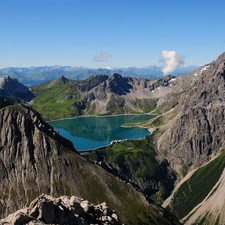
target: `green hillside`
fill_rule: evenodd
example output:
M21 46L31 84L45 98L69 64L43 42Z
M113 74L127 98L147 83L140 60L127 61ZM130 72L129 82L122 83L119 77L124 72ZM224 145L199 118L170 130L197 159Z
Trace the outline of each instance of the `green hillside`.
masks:
M197 170L187 181L183 183L175 194L171 203L169 207L179 219L181 219L185 216L206 197L216 183L219 179L224 169L225 165L225 151L224 151L215 159L206 165Z
M54 82L49 82L36 86L32 87L33 92L35 97L32 103L32 107L35 108L38 112L42 114L44 118L48 120L53 119L64 118L69 117L73 117L78 115L77 109L71 110L71 106L75 102L80 99L80 95L73 87L73 85L76 85L77 81L71 81L65 82L58 80L57 80L53 83Z
M117 169L117 174L123 179L130 180L141 189L144 194L147 195L159 203L168 197L174 187L174 183L176 179L176 176L172 169L168 165L167 160L157 160L157 153L156 153L153 145L151 136L147 136L146 138L139 140L131 140L116 142L102 150L97 150L84 154L88 159L94 161L103 162L110 165L115 169L110 172L114 173Z

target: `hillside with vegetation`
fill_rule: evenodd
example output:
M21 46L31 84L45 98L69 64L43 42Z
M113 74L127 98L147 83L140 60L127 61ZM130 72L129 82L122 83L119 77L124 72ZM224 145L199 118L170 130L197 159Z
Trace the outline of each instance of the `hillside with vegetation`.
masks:
M156 202L161 203L169 196L174 187L174 184L176 180L176 175L165 159L157 154L153 145L151 136L148 136L143 139L139 140L116 141L112 144L107 147L96 150L89 153L87 152L83 154L85 157L99 165L111 173L119 177L123 180L132 184L136 188L144 193L147 197L155 200Z
M101 75L93 76L85 80L81 81L70 80L62 76L55 80L37 86L33 86L32 89L35 97L32 103L32 107L33 107L42 114L44 118L48 120L84 115L102 115L125 114L129 114L133 113L138 114L143 113L147 113L155 109L157 100L165 95L170 91L169 81L174 77L170 76L151 81L146 79L140 78L123 77L118 74L114 74L111 76Z

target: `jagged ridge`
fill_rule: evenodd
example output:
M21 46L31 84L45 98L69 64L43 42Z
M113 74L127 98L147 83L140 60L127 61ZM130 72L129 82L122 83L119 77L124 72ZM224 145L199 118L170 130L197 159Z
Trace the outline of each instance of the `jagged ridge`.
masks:
M18 98L25 101L30 101L33 99L33 95L27 87L21 83L19 83L17 79L14 79L8 76L2 76L4 77L0 77L0 95L14 97Z
M14 213L9 215L7 218L0 220L0 224L56 224L68 224L72 225L81 224L85 225L92 224L111 224L118 225L122 224L119 219L115 211L109 209L105 202L97 205L94 205L83 199L75 196L67 197L69 196L62 196L58 198L53 197L48 195L41 195L34 200L30 203L29 207L19 210Z
M62 83L54 81L48 83L33 87L32 88L36 97L33 102L33 106L48 119L52 119L54 117L69 117L77 115L93 115L133 113L145 113L155 109L159 97L165 96L170 91L169 82L173 77L171 76L166 77L152 81L141 78L138 79L129 77L123 77L119 74L116 73L111 76L101 75L93 76L83 81L76 81L70 80L70 82ZM55 108L61 113L54 113Z

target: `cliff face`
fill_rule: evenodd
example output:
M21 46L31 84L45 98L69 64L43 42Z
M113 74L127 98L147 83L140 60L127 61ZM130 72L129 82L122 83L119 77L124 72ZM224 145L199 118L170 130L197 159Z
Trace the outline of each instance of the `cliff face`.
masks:
M122 222L130 224L171 224L178 224L177 220L161 208L152 203L149 204L141 193L136 191L128 184L124 183L115 177L106 172L101 168L87 161L76 152L71 143L59 135L47 124L42 120L39 114L27 106L19 104L20 105L10 105L0 109L0 194L0 212L1 218L24 206L28 206L33 199L43 193L48 194L58 197L64 195L74 195L87 199L94 204L98 204L105 201L110 208L117 210Z
M161 152L168 151L168 158L173 166L184 164L195 167L199 166L205 163L224 147L225 141L225 134L224 123L225 109L225 52L215 61L192 74L187 75L187 79L193 76L192 85L181 97L178 105L174 109L177 114L176 118L172 121L170 126L165 131L158 141L158 147ZM185 80L185 76L181 79Z

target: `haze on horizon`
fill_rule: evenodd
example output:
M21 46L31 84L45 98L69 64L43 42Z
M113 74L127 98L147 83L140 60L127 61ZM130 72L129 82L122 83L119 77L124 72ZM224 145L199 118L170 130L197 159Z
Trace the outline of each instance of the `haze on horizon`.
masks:
M225 33L223 21L225 2L221 0L209 0L204 2L191 0L184 2L174 0L170 1L166 0L154 1L144 0L140 1L132 0L112 0L108 1L102 0L95 1L91 0L53 0L46 1L42 0L22 0L18 1L8 0L2 0L0 4L0 27L1 31L0 40L0 68L11 67L50 66L54 65L83 66L91 68L122 67L128 67L132 66L139 67L154 65L164 65L164 74L178 66L206 64L212 61L225 50Z

